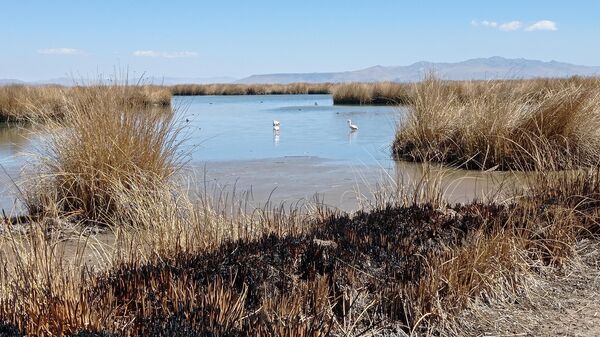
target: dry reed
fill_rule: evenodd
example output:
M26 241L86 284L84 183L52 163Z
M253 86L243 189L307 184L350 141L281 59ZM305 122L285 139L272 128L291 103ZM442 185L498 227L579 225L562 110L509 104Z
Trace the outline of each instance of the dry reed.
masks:
M332 92L334 104L372 105L404 105L412 103L412 85L408 84L388 82L380 83L356 83L340 84L333 87Z
M151 106L169 106L171 101L171 93L167 88L147 85L141 86L121 85L122 89L118 91L112 90L110 85L80 85L72 87L52 86L36 86L10 85L8 86L0 86L0 122L12 122L35 121L60 118L66 112L69 102L75 100L80 96L83 98L90 95L90 91L109 91L111 95L115 95L114 101L124 106L138 107Z
M329 94L332 84L326 83L311 84L309 83L292 83L290 84L183 84L171 86L170 88L173 95L236 95L268 95L297 94Z
M150 201L163 194L168 182L181 164L177 137L179 130L174 121L172 112L159 109L141 109L139 99L143 99L139 95L145 89L119 85L100 87L80 87L71 89L71 95L65 98L65 107L62 119L44 124L46 141L30 172L23 197L30 214L34 215L71 216L88 220L104 222L125 213L134 206L127 199L120 202L118 196L132 192L146 193Z
M556 169L578 166L593 166L600 162L600 82L595 79L537 80L520 81L460 82L447 82L431 77L415 85L413 101L408 115L399 127L393 147L394 155L400 159L415 161L435 161L468 168L492 169L535 169L534 164L538 162L552 163Z

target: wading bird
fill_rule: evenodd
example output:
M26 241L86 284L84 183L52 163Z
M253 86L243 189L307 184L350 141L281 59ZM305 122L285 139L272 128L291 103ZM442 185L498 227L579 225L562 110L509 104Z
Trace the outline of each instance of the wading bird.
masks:
M353 131L354 131L358 130L358 126L353 124L352 123L350 119L347 120L347 121L349 128Z

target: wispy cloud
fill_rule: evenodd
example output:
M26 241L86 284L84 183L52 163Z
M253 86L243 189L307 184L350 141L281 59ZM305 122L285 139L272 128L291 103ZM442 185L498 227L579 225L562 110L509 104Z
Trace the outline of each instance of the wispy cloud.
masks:
M556 22L548 20L543 20L539 21L527 26L525 26L523 22L516 20L502 23L496 22L498 21L482 20L483 21L472 20L470 25L477 27L482 27L501 30L502 31L509 32L523 30L530 32L533 31L539 31L543 30L554 31L558 30Z
M73 48L49 48L45 49L41 49L37 50L37 53L41 54L50 55L82 55L86 53L82 50Z
M480 21L472 20L471 23L474 26L481 26L491 28L496 28L498 27L498 23L494 21L490 21L486 20Z
M499 25L498 28L499 30L506 31L515 31L520 29L523 25L520 21L513 21L505 23Z
M144 57L150 57L173 58L188 58L197 57L199 53L192 51L176 51L168 52L164 51L144 50L138 50L133 52L133 56Z
M544 31L542 30L551 31L557 31L558 29L556 22L548 20L541 20L525 28L525 30L529 32L536 31Z

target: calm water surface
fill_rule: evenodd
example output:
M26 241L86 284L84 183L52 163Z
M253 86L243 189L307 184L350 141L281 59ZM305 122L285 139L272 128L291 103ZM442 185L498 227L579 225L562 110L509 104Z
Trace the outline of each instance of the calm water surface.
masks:
M252 197L260 203L268 199L277 202L311 199L318 192L330 206L351 210L358 208L357 196L368 196L376 184L392 180L400 174L405 183L419 179L423 170L419 164L395 163L390 157L390 148L398 121L406 112L405 108L384 106L334 106L330 95L277 95L273 96L182 96L173 98L173 106L176 110L177 122L183 125L184 151L189 154L189 164L186 169L192 185L203 186L206 179L212 185L224 188L235 186L239 190L252 190ZM20 179L19 172L27 164L28 153L36 152L34 147L39 147L39 134L26 128L0 127L0 208L12 210L16 199L13 181ZM444 174L446 181L444 187L450 202L466 201L486 193L490 188L490 177L496 178L502 175L458 170L447 170ZM360 129L352 133L346 123L349 118ZM281 121L280 132L273 132L272 120Z
M330 95L283 95L279 96L210 96L176 97L172 103L181 111L182 119L189 120L189 143L197 147L193 152L193 162L236 160L250 160L298 156L307 156L353 164L362 163L373 164L379 161L389 161L390 147L398 117L403 113L403 108L389 107L334 106ZM280 132L274 132L272 126L273 119L281 122ZM347 125L348 118L360 129L352 133Z

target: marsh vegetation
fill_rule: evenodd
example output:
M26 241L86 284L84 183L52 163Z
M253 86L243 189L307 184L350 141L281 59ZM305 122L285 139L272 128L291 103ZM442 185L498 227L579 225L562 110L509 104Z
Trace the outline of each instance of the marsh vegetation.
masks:
M584 166L596 166L600 161L600 80L591 78L549 79L510 81L447 82L431 77L414 86L413 102L405 120L398 130L392 151L400 160L433 161L469 168L511 170L527 170L536 169L536 164L544 162L547 169L563 169Z
M527 292L532 282L548 273L557 273L579 260L578 243L597 248L600 195L600 174L596 162L598 106L597 81L585 79L454 83L431 78L402 88L410 109L398 130L393 152L400 158L426 162L423 177L409 185L374 192L372 206L354 214L333 210L318 202L288 207L270 205L248 209L240 201L206 193L192 200L178 179L182 162L177 135L181 130L169 112L139 111L141 104L125 95L147 89L115 85L99 89L71 88L78 95L60 93L61 117L50 121L45 150L20 189L29 213L13 220L5 217L0 250L4 264L0 271L0 318L6 331L41 336L101 335L106 336L265 336L464 335L456 318L478 299L491 302ZM451 206L442 198L438 179L428 168L431 161L480 168L536 169L507 200L480 200ZM371 92L403 94L384 85ZM363 96L365 87L345 89ZM102 228L105 238L92 234ZM45 99L35 108L44 111Z
M347 105L395 105L408 104L410 101L411 85L407 84L388 82L382 83L349 83L345 84L335 83L302 83L280 84L214 84L198 85L194 84L180 85L175 85L170 87L173 95L185 95L189 96L198 95L267 95L296 94L332 94L334 104Z
M154 86L130 85L122 85L116 86L108 84L98 85L78 85L73 87L55 86L36 86L14 85L0 86L0 122L16 122L39 121L60 118L66 112L70 110L68 106L78 99L89 99L91 95L101 95L109 92L112 100L125 107L164 106L169 106L171 101L171 93L165 88Z

